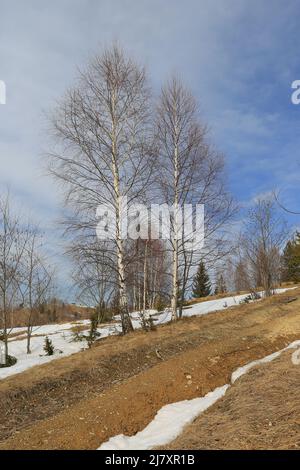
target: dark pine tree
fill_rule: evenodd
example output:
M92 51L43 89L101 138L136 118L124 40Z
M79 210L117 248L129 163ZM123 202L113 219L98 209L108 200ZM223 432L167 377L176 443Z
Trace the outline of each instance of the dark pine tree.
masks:
M47 356L50 356L54 355L54 348L53 344L51 340L47 335L44 342L44 348L43 348Z
M292 240L288 241L285 247L283 255L283 267L282 280L287 281L300 282L300 232L297 231L295 235Z
M211 285L209 277L203 261L201 261L199 265L198 269L193 281L192 292L193 297L196 298L201 298L210 295L211 291Z

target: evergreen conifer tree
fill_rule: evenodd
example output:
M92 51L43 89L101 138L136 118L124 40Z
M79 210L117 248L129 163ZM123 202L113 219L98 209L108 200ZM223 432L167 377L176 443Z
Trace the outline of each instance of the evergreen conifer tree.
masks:
M54 348L53 344L51 340L48 336L46 336L44 344L44 350L47 356L52 356L54 353Z
M300 282L300 232L297 231L295 235L292 240L288 241L285 247L283 254L283 267L282 280L287 281Z
M192 290L192 294L194 298L201 298L210 295L211 291L211 285L209 277L203 261L201 261L199 265L198 270L194 278Z

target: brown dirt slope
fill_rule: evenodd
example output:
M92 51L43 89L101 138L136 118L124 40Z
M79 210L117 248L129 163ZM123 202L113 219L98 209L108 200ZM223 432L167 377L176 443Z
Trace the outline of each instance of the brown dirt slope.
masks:
M165 325L150 333L136 332L125 337L114 337L103 340L93 349L37 367L0 382L0 449L94 449L113 435L121 433L131 435L144 428L153 418L159 409L166 404L203 395L217 386L227 383L233 370L248 362L280 349L295 339L300 339L300 329L299 314L300 300L286 304L288 297L300 295L300 289L252 304L237 307L205 316L185 319L175 324ZM155 350L160 350L163 361L157 357ZM191 375L192 379L187 380L187 375Z
M291 357L291 352L286 352L280 358L269 364L261 365L251 371L236 382L232 388L228 390L225 397L195 420L193 424L185 428L184 432L172 443L166 447L170 449L220 449L259 450L300 449L300 366L292 364Z

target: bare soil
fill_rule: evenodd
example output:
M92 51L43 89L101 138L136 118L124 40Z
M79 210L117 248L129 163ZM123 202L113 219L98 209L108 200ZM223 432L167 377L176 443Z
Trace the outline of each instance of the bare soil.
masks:
M184 432L166 448L189 450L197 449L250 450L278 450L282 449L295 450L300 450L300 397L299 393L300 379L300 366L292 363L290 351L285 353L278 359L271 363L258 366L240 379L228 391L223 399L218 402L195 420L193 424L185 428Z
M0 449L95 449L112 436L122 433L131 435L141 430L152 420L159 409L166 404L203 395L217 387L227 383L233 370L242 365L282 348L295 339L300 339L300 299L290 303L284 303L292 296L288 292L272 298L199 317L187 318L174 324L162 325L155 332L145 333L138 331L124 337L112 337L102 340L92 349L36 367L0 382ZM300 289L291 292L293 296L300 296ZM162 360L155 353L159 349ZM187 380L187 375L191 375L192 379Z

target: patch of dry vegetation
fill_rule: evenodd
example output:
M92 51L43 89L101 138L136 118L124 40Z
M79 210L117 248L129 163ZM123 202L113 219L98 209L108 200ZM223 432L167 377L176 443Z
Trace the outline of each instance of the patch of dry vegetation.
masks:
M0 430L1 449L93 449L114 435L121 433L131 435L141 430L152 420L159 409L166 404L205 395L216 387L229 382L231 373L238 367L282 348L300 336L299 310L300 300L284 304L282 300L291 296L287 293L255 303L236 307L202 317L186 318L179 322L160 326L153 332L136 331L124 337L109 337L97 343L92 349L33 368L17 376L8 378L0 382L0 406L6 411L1 413ZM300 294L299 289L293 292L294 297ZM163 360L156 357L157 348ZM193 378L187 383L187 374Z
M195 420L193 424L187 427L184 431L167 449L182 449L186 450L217 449L261 450L300 449L300 397L299 393L300 377L300 366L292 363L290 350L273 362L256 367L236 382L227 392L225 397Z

